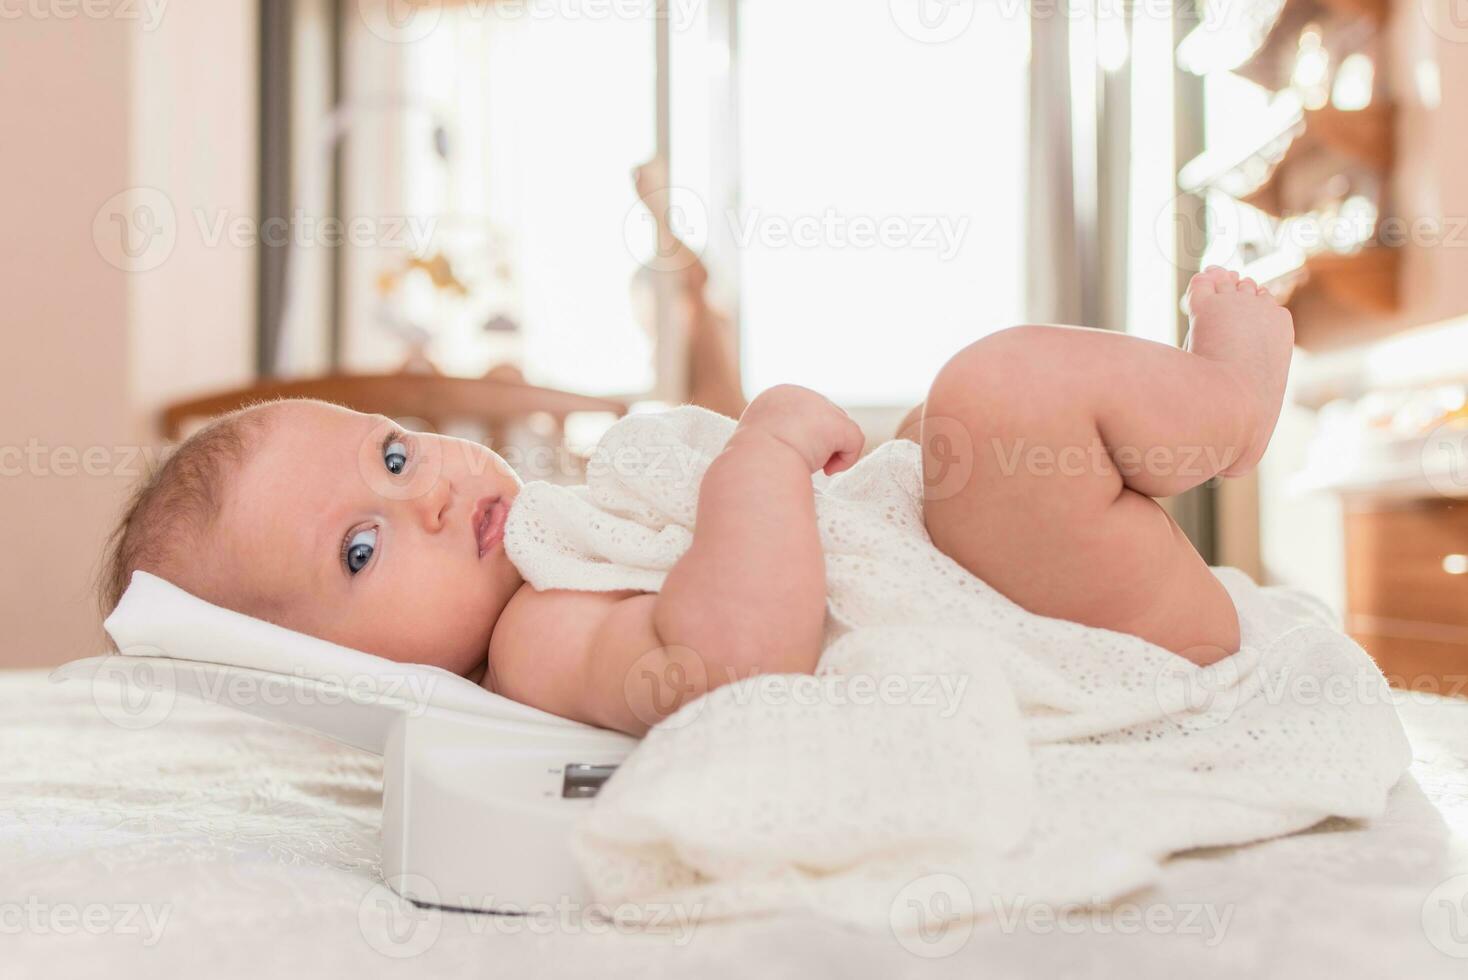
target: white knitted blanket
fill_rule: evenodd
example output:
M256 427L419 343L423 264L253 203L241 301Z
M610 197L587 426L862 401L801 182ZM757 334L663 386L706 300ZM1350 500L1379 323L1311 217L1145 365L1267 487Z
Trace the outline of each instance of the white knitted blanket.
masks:
M1101 903L1151 882L1165 857L1183 849L1246 842L1301 830L1329 816L1373 818L1412 756L1380 673L1362 649L1336 629L1323 605L1296 592L1258 587L1235 569L1216 569L1241 612L1243 649L1216 665L1201 669L1139 638L1030 614L935 549L923 528L920 448L894 440L815 491L828 580L827 643L816 675L767 675L739 680L689 704L654 729L607 785L574 836L578 857L599 902L640 907L654 921L671 907L709 919L806 906L856 923L931 929L933 918L1002 915L1017 903ZM699 480L735 426L731 419L687 406L669 413L627 417L610 429L591 458L586 486L525 485L508 521L506 549L529 583L540 589L655 591L692 540Z

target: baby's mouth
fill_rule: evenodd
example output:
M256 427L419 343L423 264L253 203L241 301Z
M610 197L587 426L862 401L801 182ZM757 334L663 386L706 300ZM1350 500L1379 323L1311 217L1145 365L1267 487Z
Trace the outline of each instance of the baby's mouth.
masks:
M508 509L506 502L498 495L482 498L477 504L471 516L471 525L480 558L497 546L502 540Z

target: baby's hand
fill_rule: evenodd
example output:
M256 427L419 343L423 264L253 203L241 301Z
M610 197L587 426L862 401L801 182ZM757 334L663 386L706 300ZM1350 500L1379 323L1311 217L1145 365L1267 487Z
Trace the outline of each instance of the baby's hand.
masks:
M748 405L739 422L739 430L763 432L795 450L806 462L811 473L820 470L832 475L848 468L856 462L864 445L864 437L858 425L840 408L823 396L809 389L794 385L779 385L763 392Z

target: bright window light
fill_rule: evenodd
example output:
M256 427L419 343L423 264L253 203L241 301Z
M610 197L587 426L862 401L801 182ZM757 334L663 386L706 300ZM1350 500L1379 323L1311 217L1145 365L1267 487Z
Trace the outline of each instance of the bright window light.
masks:
M742 0L738 37L741 156L740 209L728 219L741 247L741 323L744 378L751 395L781 381L804 384L848 405L907 406L921 400L936 370L956 351L982 334L1023 319L1023 212L1027 123L1028 16L1024 5L965 4L974 19L953 38L917 37L899 27L887 3L853 4L846 0Z
M1179 196L1176 186L1174 111L1173 25L1170 18L1154 14L1136 16L1132 23L1130 197L1127 318L1127 332L1168 344L1177 344L1178 313L1176 241L1178 230L1174 222Z
M631 282L653 240L651 222L640 222L630 171L655 151L655 32L651 17L528 17L523 6L479 4L458 8L445 6L443 26L411 50L409 89L449 111L452 121L451 191L442 209L453 217L443 227L480 222L493 230L498 254L477 256L506 266L510 279L498 292L509 297L507 313L521 324L523 368L532 382L595 394L627 394L649 390L653 383L652 339L631 304ZM483 348L470 333L438 346L438 355L450 370L469 373L484 369ZM431 185L437 178L432 160L408 167L408 184Z

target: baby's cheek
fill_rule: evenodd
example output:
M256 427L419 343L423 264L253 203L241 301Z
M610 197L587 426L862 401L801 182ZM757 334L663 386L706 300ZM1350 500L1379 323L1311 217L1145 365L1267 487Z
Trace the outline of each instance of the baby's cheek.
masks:
M417 662L429 663L462 675L476 667L486 657L496 611L488 607L473 577L456 576L436 583L419 607L423 612L420 645L422 659Z

